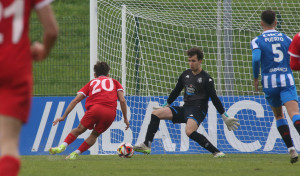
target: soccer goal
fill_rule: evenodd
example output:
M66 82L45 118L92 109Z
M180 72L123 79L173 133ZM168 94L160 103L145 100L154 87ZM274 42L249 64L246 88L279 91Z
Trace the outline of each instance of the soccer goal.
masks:
M250 41L262 32L260 25L260 13L268 8L276 11L278 23L277 30L286 34L292 38L300 29L300 0L285 1L281 0L254 0L250 1L238 0L125 0L91 0L91 55L91 69L97 60L106 61L111 67L110 76L120 81L125 89L131 126L129 130L125 131L121 111L118 111L118 115L113 125L99 139L99 154L114 153L118 145L123 142L128 142L134 145L143 142L150 119L150 115L154 107L163 104L174 87L180 74L188 68L186 52L189 48L197 46L203 50L204 56L203 68L214 78L217 92L228 114L239 119L241 126L237 131L233 132L228 131L216 109L210 101L208 115L198 130L222 151L228 153L287 153L287 150L277 130L273 115L261 91L258 93L254 93L252 70L252 62ZM185 124L173 124L168 121L161 121L159 130L155 137L152 147L152 154L171 153L207 153L185 135ZM296 149L300 151L300 138L285 111L291 130L292 136ZM181 96L172 104L177 105L183 104ZM296 85L299 85L299 73L294 73Z

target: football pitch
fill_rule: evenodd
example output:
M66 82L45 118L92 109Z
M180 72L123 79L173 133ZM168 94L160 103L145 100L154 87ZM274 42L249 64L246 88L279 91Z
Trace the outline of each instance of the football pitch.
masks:
M21 156L22 162L22 166L20 176L114 176L153 176L219 176L296 176L300 175L300 161L294 165L290 163L288 154L227 154L225 158L214 158L209 154L164 154L160 155L135 155L129 159L120 158L116 155L80 155L76 161L64 161L65 155L49 156L51 155ZM89 81L89 5L86 1L70 0L66 1L62 0L57 0L52 4L60 27L60 35L58 40L49 59L44 62L34 63L35 83L34 96L72 96L85 84ZM246 55L251 56L250 47L250 41L246 38L239 36L235 45L246 45L247 50L238 49L246 57L240 57L234 64L237 73L248 73L246 74L236 74L236 80L243 80L240 82L235 82L241 96L251 91L252 80L250 79L251 67L251 58ZM37 25L37 21L36 16L32 16L36 25L31 26L32 40L40 40L41 35L36 34L41 31L41 26ZM165 52L147 53L149 55L154 55L153 59L159 60L168 55L170 47L159 48ZM207 53L214 51L217 46L208 44L204 39L202 45ZM179 40L190 31L178 34L180 37L169 40L185 46L186 40ZM172 88L173 84L163 84L170 82L176 82L177 76L175 73L175 78L171 77L170 81L160 82L160 87ZM167 92L162 90L156 91L156 83L150 86L151 92L159 92L167 94ZM217 72L210 66L207 70L213 77L217 77ZM157 64L158 70L161 70L159 75L165 74L163 65ZM153 37L148 34L146 39L147 43L152 44ZM216 65L214 61L208 62L204 63L205 70L207 65ZM161 77L148 76L155 82ZM249 32L245 32L244 36L250 36ZM246 85L244 90L239 87L242 85ZM300 18L292 17L296 22ZM299 78L298 73L295 73L295 78ZM192 3L197 0L187 0ZM147 89L146 93L140 95L148 95ZM297 85L300 79L296 79ZM160 31L155 31L158 33L164 33ZM164 25L159 27L164 29ZM212 38L213 42L217 38ZM205 33L209 32L198 30ZM130 43L134 44L134 40ZM176 50L171 52L179 52ZM295 9L298 7L291 7Z
M209 154L192 154L170 155L166 155L135 155L131 158L120 158L116 155L85 155L79 156L77 160L71 161L64 160L65 156L63 155L51 156L22 156L22 168L19 176L53 176L57 175L64 176L93 176L97 175L106 176L159 176L191 176L195 175L204 176L295 176L300 174L300 163L292 164L289 161L289 154L227 154L225 158L214 158Z

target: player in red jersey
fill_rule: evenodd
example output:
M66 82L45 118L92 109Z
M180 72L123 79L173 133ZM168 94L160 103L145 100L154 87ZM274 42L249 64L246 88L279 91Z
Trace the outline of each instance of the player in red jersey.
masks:
M290 54L290 65L292 70L300 70L300 32L296 34L293 39L290 45L288 53Z
M57 147L50 148L49 153L51 154L55 154L63 152L66 148L69 145L80 135L88 129L92 130L90 136L83 142L79 148L66 157L66 159L76 159L78 155L84 152L94 145L99 135L101 134L109 128L113 122L116 116L117 104L117 100L119 99L121 108L126 126L126 131L129 127L129 123L127 117L127 107L122 85L118 81L108 77L109 69L110 69L106 62L97 62L94 67L94 73L95 79L92 80L81 89L78 91L77 95L71 102L67 108L63 116L59 118L54 120L53 126L59 122L64 120L77 104L87 97L85 105L87 111L81 120L79 126L71 131L66 138L62 144Z
M31 103L32 87L32 60L40 61L46 58L55 42L58 34L58 27L50 5L51 0L0 0L0 157L0 176L14 176L18 174L20 168L19 149L19 137L22 124L27 122ZM44 29L43 43L36 42L30 45L29 34L28 36L30 15L32 8L34 8Z

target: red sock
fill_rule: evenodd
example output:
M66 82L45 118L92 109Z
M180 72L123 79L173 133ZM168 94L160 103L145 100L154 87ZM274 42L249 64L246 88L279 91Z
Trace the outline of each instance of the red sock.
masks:
M19 159L15 157L7 155L0 157L0 175L3 176L17 176L19 172L21 163Z
M75 141L77 137L75 136L71 133L70 132L66 138L65 137L64 143L65 141L68 145Z
M91 147L90 145L85 142L87 141L84 141L78 149L81 153L85 152L87 150Z

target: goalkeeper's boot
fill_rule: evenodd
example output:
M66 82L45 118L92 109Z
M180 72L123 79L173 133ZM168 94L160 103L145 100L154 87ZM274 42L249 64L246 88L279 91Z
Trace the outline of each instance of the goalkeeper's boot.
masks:
M140 144L133 147L134 151L139 152L146 154L150 154L151 152L151 148L147 146L143 143Z
M225 154L222 152L217 152L213 154L215 158L221 158L225 157Z
M51 148L49 149L49 153L53 155L56 154L63 152L66 148L67 147L63 145L59 145L61 146Z
M296 150L294 149L290 149L289 151L290 157L290 161L292 164L297 162L298 160L298 154Z
M79 155L75 152L73 152L64 159L69 160L75 160L77 157Z

